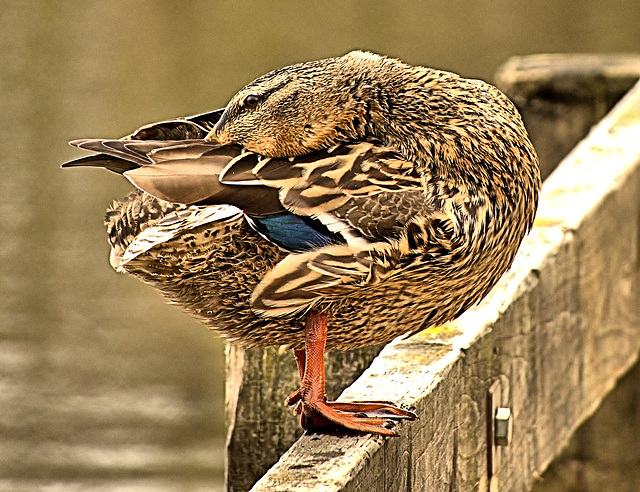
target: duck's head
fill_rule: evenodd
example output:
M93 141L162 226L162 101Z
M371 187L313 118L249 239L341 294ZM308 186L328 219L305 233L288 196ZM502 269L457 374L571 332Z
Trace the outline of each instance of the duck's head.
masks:
M338 142L360 138L365 134L372 103L378 84L376 80L376 68L393 61L384 57L370 53L356 51L339 58L332 58L289 66L269 73L248 84L231 99L221 118L208 138L216 138L223 143L237 143L254 152L271 157L294 156L329 147Z

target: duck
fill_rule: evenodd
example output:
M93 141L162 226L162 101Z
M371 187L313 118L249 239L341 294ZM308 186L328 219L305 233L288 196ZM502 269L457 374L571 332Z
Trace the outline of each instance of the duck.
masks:
M141 278L231 342L247 347L282 345L292 348L300 376L300 387L285 400L300 417L303 429L397 435L396 421L418 418L412 411L384 401L330 402L325 393L324 353L332 349L347 350L411 335L452 320L482 300L511 266L520 244L533 225L541 184L538 158L516 107L501 91L485 82L363 51L353 51L342 56L290 65L259 77L236 93L224 109L147 125L120 139L76 139L70 144L94 153L67 163L63 167L96 166L121 174L133 184L136 191L107 209L106 222L113 268Z

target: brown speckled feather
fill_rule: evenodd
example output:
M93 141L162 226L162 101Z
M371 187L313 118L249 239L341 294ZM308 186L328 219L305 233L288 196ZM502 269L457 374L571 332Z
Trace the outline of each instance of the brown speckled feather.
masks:
M302 318L311 308L329 315L327 346L345 349L384 341L451 320L483 298L510 266L521 241L533 223L540 184L537 157L513 103L489 84L367 53L354 52L341 57L289 66L261 77L238 92L223 111L146 126L122 140L83 140L74 144L100 153L93 163L120 172L140 188L166 201L143 194L133 195L111 210L111 232L121 227L121 239L112 243L122 269L154 285L173 301L202 319L226 338L248 346L283 344L303 346ZM251 217L303 216L317 232L334 235L327 244L288 254L254 231L242 215L221 205L235 205ZM150 209L136 220L129 210ZM191 204L177 208L165 201ZM128 224L138 220L140 232ZM91 157L77 163L91 166Z

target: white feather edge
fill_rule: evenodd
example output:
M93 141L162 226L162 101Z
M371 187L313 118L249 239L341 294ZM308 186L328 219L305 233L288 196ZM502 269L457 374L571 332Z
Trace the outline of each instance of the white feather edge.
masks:
M317 215L316 218L332 232L341 235L349 246L354 247L365 247L372 243L357 232L358 231L345 222L330 214L329 213Z

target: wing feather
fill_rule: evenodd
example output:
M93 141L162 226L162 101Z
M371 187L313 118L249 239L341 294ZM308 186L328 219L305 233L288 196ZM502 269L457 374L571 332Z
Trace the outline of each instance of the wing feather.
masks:
M362 284L370 275L373 262L370 252L377 246L387 248L388 244L370 245L369 250L347 245L330 246L305 253L289 255L269 271L254 291L252 298L252 307L258 314L272 316L286 315L309 309L317 301L324 297L338 295L346 289Z
M221 182L230 185L262 185L278 189L280 200L285 208L295 214L318 218L330 228L337 223L337 229L349 243L349 238L362 239L369 241L383 239L386 235L397 236L408 218L398 211L399 200L390 195L413 195L412 216L418 213L428 214L433 207L425 197L421 178L413 163L391 149L369 142L340 144L328 150L319 151L295 158L271 158L249 154L243 154L230 161L220 175ZM362 221L363 216L369 216L369 221Z
M162 219L136 236L134 240L126 249L116 269L123 270L126 264L158 245L163 245L164 249L171 241L184 234L205 226L210 230L222 226L226 223L242 219L242 211L232 206L222 205L213 205L215 206L199 207L193 206L173 212Z

